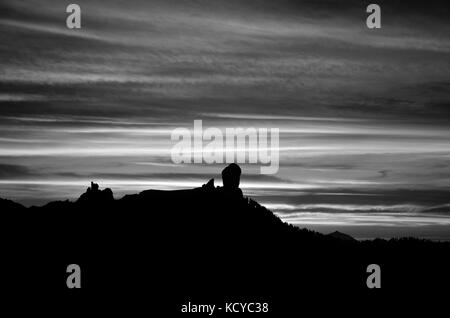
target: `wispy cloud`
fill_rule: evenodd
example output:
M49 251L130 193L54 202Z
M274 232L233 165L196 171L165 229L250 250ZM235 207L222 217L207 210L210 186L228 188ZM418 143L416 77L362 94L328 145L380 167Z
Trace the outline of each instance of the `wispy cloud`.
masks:
M445 1L410 1L407 5L382 0L383 24L382 30L367 30L365 6L359 1L267 1L263 0L137 1L126 5L121 1L79 1L82 11L82 30L70 30L65 27L65 3L51 0L6 1L0 4L0 162L1 195L29 203L36 199L59 198L83 191L91 176L122 194L150 187L171 188L198 186L211 176L218 178L222 165L174 165L170 159L170 133L174 127L192 128L193 119L203 119L204 127L275 127L280 129L280 171L273 179L255 177L255 167L244 164L244 191L271 205L274 210L298 212L312 204L315 211L330 209L362 213L365 205L375 208L385 206L386 210L413 205L424 209L448 203L446 190L450 184L450 125L450 72L449 4ZM420 225L427 222L408 215ZM335 222L359 223L345 218ZM175 178L171 173L184 173ZM379 216L389 221L390 215Z

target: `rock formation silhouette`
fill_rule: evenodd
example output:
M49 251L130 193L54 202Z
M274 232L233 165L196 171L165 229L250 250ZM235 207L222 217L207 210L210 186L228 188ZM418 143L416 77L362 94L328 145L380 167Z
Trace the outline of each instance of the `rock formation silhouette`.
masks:
M222 179L224 188L229 189L234 189L239 188L241 172L241 169L238 164L232 163L222 170Z
M227 196L235 199L239 199L243 198L243 194L241 189L239 188L240 182L240 178L242 171L238 164L231 163L221 171L223 187L214 187L214 179L210 179L207 183L202 186L202 189L212 191L214 190Z
M87 188L86 192L81 195L77 201L79 203L87 203L96 204L112 202L114 199L112 190L109 188L107 188L103 190L99 190L99 186L97 183L91 182L91 186Z
M243 196L242 191L239 187L240 183L241 169L237 164L233 163L232 163L222 170L222 176L223 186L222 190L226 193L231 196L234 196L239 198Z

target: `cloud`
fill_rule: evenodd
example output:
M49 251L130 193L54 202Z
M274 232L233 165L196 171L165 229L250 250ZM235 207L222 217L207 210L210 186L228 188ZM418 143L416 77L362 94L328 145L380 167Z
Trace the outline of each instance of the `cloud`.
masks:
M83 191L91 177L101 179L119 195L152 187L170 189L199 186L213 176L218 178L223 165L174 165L170 159L170 132L175 127L191 128L194 119L204 119L204 127L276 127L280 129L280 170L276 176L257 176L252 166L244 164L243 191L265 203L292 206L291 212L307 206L335 213L338 209L360 213L364 208L416 206L427 208L448 204L450 137L449 122L450 44L448 20L450 13L448 1L410 1L406 3L381 0L383 29L374 31L365 27L365 7L370 2L326 0L319 1L265 0L135 1L126 4L122 1L79 1L82 11L82 30L68 30L65 26L65 2L45 0L15 1L7 0L0 3L0 68L0 173L2 194L26 202L66 197ZM350 218L339 221L360 225L364 220ZM392 215L379 215L379 220L396 222Z
M29 168L21 165L7 164L1 164L0 162L0 179L15 179L33 176L34 174Z

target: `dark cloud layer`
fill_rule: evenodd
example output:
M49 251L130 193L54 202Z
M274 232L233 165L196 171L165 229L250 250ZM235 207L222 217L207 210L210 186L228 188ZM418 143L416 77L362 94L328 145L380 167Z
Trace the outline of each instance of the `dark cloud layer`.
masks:
M24 166L20 165L8 164L0 164L0 179L8 179L21 178L26 177L32 175L32 174L28 168Z

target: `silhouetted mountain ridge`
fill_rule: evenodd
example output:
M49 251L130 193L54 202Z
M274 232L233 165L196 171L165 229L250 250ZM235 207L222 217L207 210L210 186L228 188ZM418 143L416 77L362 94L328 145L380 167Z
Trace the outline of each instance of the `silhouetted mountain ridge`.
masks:
M113 193L110 188L100 189L98 184L91 182L91 186L83 193L79 197L76 201L53 201L39 207L35 206L27 208L20 204L10 200L0 198L0 209L4 211L21 210L47 211L62 210L68 210L72 211L80 208L87 209L93 208L104 213L103 209L109 209L114 210L117 208L130 210L127 206L134 207L140 209L145 207L152 211L152 205L158 207L164 202L179 202L184 199L186 209L187 203L194 203L193 206L189 206L190 210L195 210L195 204L212 203L219 206L225 205L230 208L227 213L221 216L231 219L236 218L234 225L241 223L249 225L253 223L261 225L266 229L271 228L288 233L295 233L307 235L317 240L336 240L340 241L357 242L351 235L336 231L325 235L314 231L297 227L283 222L272 212L252 199L243 197L235 197L226 192L221 191L219 187L215 189L213 179L202 187L193 189L166 191L168 190L145 190L139 193L126 195L119 199L114 199ZM184 220L191 218L190 224L194 220L198 219L200 214L187 214L180 211L178 216L182 215ZM241 214L235 213L237 207L239 211L243 208L252 211L245 214ZM408 240L427 241L429 240L412 238L403 238ZM233 222L230 220L225 222L232 227ZM205 217L210 220L211 214ZM399 238L394 238L391 240L399 240ZM382 241L385 239L377 239L377 241ZM212 208L209 213L214 213Z
M326 235L284 223L273 213L253 200L245 197L237 186L215 187L212 181L201 187L177 191L148 190L115 199L110 189L101 190L95 183L75 201L54 201L40 207L25 208L6 200L0 200L5 222L8 226L2 234L14 239L15 245L10 251L14 260L21 259L24 267L38 258L46 280L41 283L49 287L49 277L55 277L54 285L60 283L52 268L63 268L74 261L90 273L86 285L93 290L108 291L119 287L123 290L137 290L143 286L151 286L162 293L188 295L206 291L222 294L271 294L275 291L288 291L295 284L306 290L329 288L365 289L366 267L374 262L388 269L383 274L385 288L427 288L436 280L447 281L449 275L443 275L450 264L443 256L450 251L449 244L407 238L386 240L358 241L343 233L337 232ZM21 272L28 270L15 264L10 271L19 273L11 276L20 287ZM110 277L116 277L118 281L111 282ZM119 267L121 276L115 272Z
M22 205L11 200L0 198L0 209L3 211L12 211L25 209L26 208Z
M92 210L107 216L108 209L112 212L118 209L130 212L134 209L151 211L155 207L161 207L167 202L184 202L176 212L177 217L182 219L183 226L189 224L196 229L199 224L206 227L220 227L213 223L221 217L222 229L225 224L231 233L235 230L246 231L247 227L254 232L266 231L293 235L293 233L316 240L323 240L327 241L335 239L339 240L348 239L354 240L351 236L341 233L337 235L332 234L326 235L310 230L300 228L281 221L274 213L250 198L235 196L218 188L212 188L207 185L200 188L170 191L162 190L145 190L136 194L129 194L119 199L114 199L112 190L108 188L101 190L97 184L91 181L91 185L76 201L53 201L39 207L34 205L28 209L21 205L12 201L2 199L0 209L5 210L11 208L18 209L31 210L44 213L58 211L66 211L83 213ZM164 214L159 211L160 215L153 213L152 217L163 223ZM223 207L227 206L228 210L224 211ZM201 218L206 218L207 224ZM244 209L247 213L241 213ZM219 205L220 209L214 208ZM211 209L206 208L211 205ZM96 217L92 215L92 220ZM198 208L196 213L196 204Z

